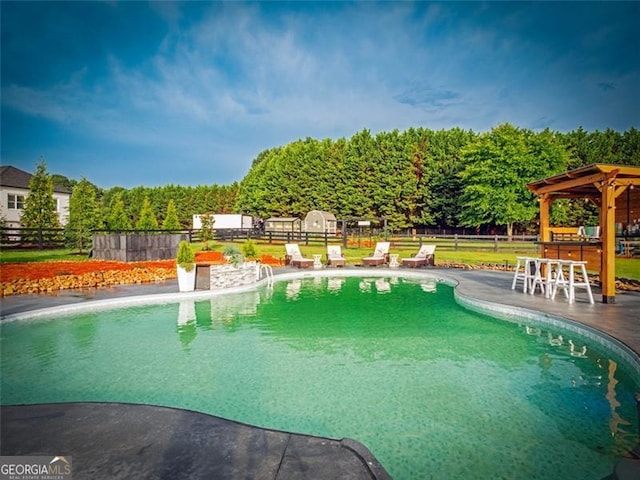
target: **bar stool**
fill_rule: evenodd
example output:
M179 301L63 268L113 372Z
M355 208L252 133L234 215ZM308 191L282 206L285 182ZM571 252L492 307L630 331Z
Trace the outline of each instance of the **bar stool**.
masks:
M552 275L557 275L557 273L559 262L557 259L543 258L540 263L545 266L544 277L545 290L544 293L545 298L550 298L552 294L553 285L555 277Z
M532 275L530 275L529 293L533 295L536 291L536 287L540 288L541 293L546 294L546 286L545 282L542 277L541 270L541 266L545 259L535 258L530 258L530 272L533 271Z
M594 305L594 300L592 294L586 269L586 261L559 260L555 280L553 284L553 289L551 295L551 299L555 299L558 288L564 289L565 297L568 297L569 303L575 303L575 288L585 288L587 291L590 303ZM584 281L578 282L575 279L575 268L579 267ZM565 276L564 271L564 267L568 267L568 282Z
M517 263L515 269L514 276L511 289L515 290L518 280L523 280L523 293L527 293L527 290L530 282L532 270L532 263L535 259L531 257L517 257ZM519 270L522 266L522 272Z

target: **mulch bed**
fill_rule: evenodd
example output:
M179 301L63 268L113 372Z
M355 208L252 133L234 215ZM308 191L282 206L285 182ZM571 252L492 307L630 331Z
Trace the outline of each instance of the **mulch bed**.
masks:
M175 260L170 260L135 262L124 262L100 260L89 260L85 261L62 261L19 263L8 263L0 265L0 296L23 294L51 293L60 290L86 288L96 288L115 285L149 283L162 281L176 277ZM225 260L221 252L204 251L196 253L196 262L205 262L215 264L224 264ZM275 266L283 265L283 260L269 255L263 255L258 260L263 263Z

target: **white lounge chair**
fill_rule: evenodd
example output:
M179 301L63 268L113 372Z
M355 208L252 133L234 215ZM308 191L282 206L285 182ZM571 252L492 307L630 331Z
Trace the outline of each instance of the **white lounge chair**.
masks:
M377 242L376 247L372 256L363 258L363 264L367 266L376 266L388 263L388 257L390 245L390 242Z
M341 251L341 247L338 245L328 245L327 248L327 266L344 267L345 265L345 259Z
M435 262L434 253L437 245L422 245L418 252L415 256L410 258L402 259L402 266L406 266L414 268L429 265L433 266Z
M301 268L306 268L311 267L315 264L313 259L304 258L301 253L298 244L285 244L286 254L286 263Z

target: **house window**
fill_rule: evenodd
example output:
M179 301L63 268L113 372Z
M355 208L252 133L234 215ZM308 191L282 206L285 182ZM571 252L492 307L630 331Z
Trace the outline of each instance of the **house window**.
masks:
M8 209L19 210L23 209L24 207L24 196L22 195L8 194Z

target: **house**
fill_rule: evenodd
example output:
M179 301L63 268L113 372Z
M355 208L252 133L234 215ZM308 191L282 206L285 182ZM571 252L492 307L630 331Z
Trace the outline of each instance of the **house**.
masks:
M337 221L335 215L329 212L317 210L311 210L306 216L304 222L305 231L309 233L325 233L335 235L337 230Z
M0 169L0 217L4 217L6 227L11 228L17 228L21 227L21 218L24 208L25 200L29 193L29 184L32 174L11 166L2 166ZM54 185L53 197L56 202L56 210L59 217L60 225L64 226L67 222L71 191L64 187Z

